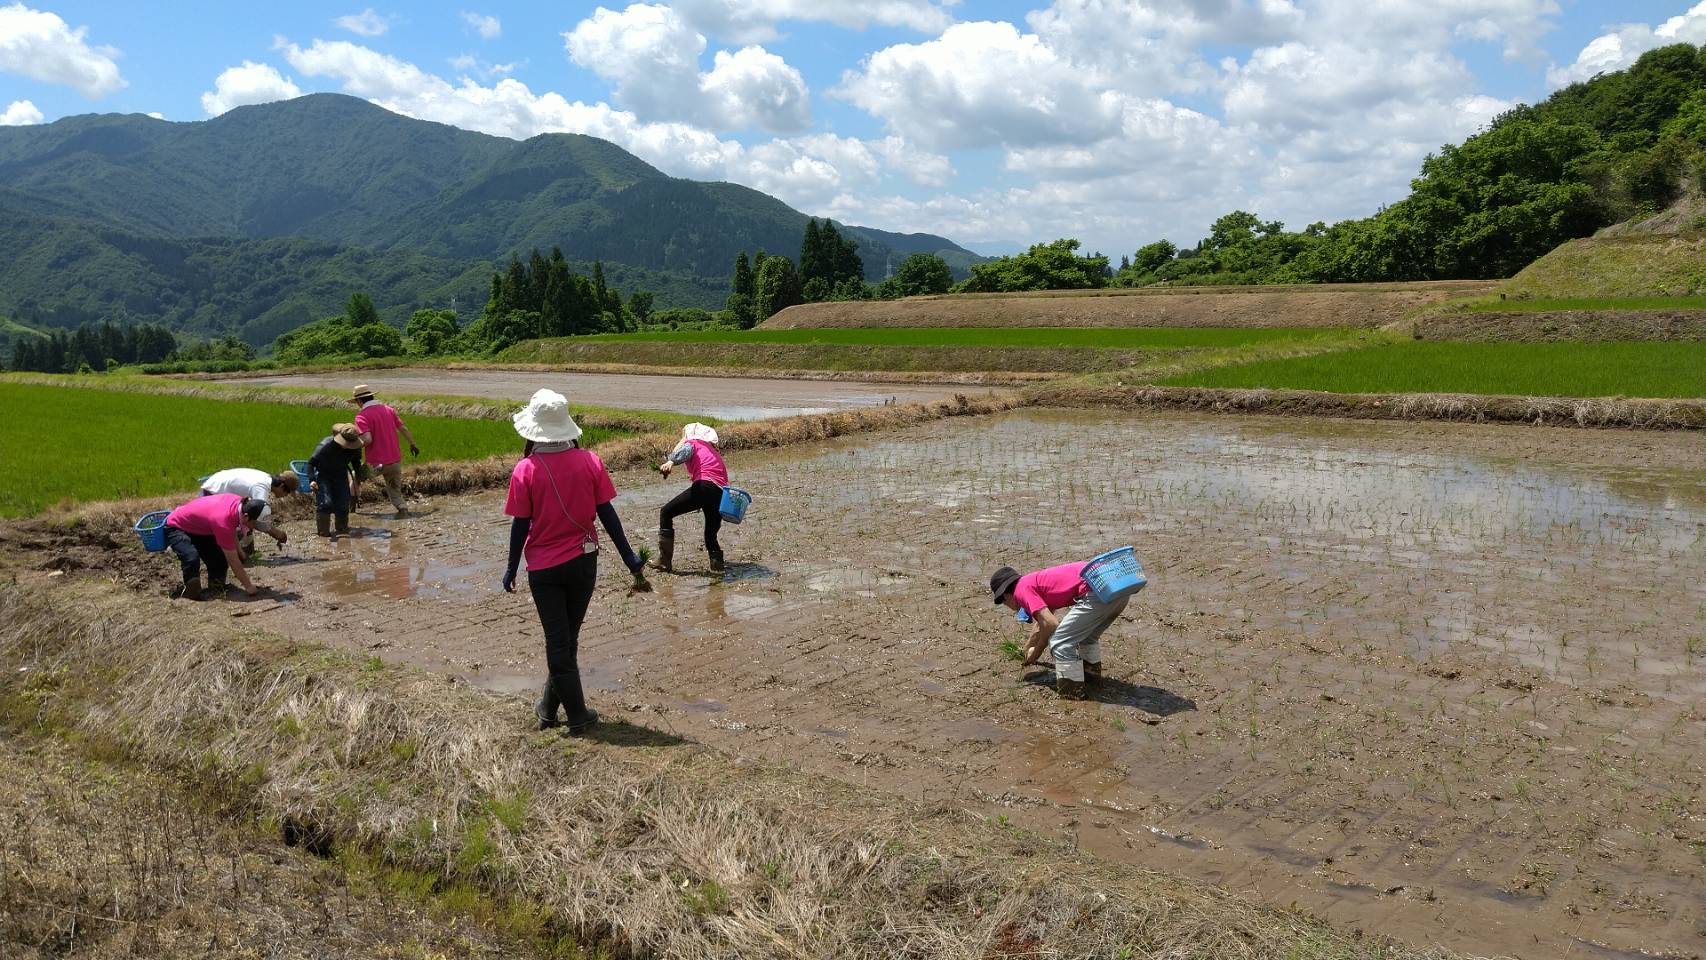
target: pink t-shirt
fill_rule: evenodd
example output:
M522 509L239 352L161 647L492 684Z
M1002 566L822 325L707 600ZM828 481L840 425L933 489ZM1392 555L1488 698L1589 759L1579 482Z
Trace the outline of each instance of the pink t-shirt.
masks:
M542 570L568 562L583 554L583 543L590 537L596 544L596 506L613 500L616 494L612 480L599 457L590 451L578 448L552 453L536 453L519 461L512 473L505 508L507 516L531 519L524 550L528 570Z
M364 405L356 415L355 423L361 433L371 433L372 439L365 451L365 457L368 464L374 466L383 466L401 462L402 457L399 436L400 418L393 407L374 401Z
M214 494L197 498L175 509L168 515L167 525L175 527L187 534L213 536L220 548L235 550L238 544L238 527L244 523L241 514L242 497L234 494Z
M1049 568L1024 575L1016 583L1014 592L1015 598L1022 609L1034 616L1044 609L1056 609L1068 607L1088 592L1088 586L1080 575L1086 563L1082 561Z
M726 466L719 452L710 443L696 439L687 441L693 448L693 453L686 462L690 478L695 483L702 480L714 483L721 487L728 487L729 481Z

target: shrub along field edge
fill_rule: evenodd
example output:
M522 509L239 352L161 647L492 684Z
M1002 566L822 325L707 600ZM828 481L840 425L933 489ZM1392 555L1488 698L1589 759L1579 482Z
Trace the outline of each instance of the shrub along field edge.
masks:
M942 804L929 807L767 765L734 766L722 755L664 732L620 722L604 725L598 736L570 742L551 734L524 735L530 714L525 702L279 637L233 630L225 618L174 617L171 601L86 582L54 590L13 584L0 588L0 717L10 729L143 764L179 780L228 818L270 826L290 843L330 857L361 858L542 906L570 936L621 957L673 956L974 958L1017 955L1114 956L1186 955L1211 960L1334 960L1439 957L1376 938L1350 938L1300 914L1258 908L1213 888L1160 874L1095 861L1056 842L1008 828Z

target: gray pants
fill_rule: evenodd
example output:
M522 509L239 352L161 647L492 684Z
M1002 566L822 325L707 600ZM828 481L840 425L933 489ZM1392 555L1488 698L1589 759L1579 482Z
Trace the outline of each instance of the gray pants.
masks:
M1099 664L1102 659L1098 639L1127 607L1130 597L1122 597L1108 604L1101 603L1092 592L1076 600L1061 618L1059 625L1050 638L1050 651L1055 664L1057 678L1082 682L1085 676L1084 663Z
M394 509L400 511L404 510L406 505L402 493L402 475L400 462L374 467L375 472L378 476L381 485Z

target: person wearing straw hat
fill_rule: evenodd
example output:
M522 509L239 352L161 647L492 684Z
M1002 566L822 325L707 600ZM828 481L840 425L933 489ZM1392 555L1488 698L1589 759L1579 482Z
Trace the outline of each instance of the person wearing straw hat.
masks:
M337 534L348 534L352 494L351 479L360 462L362 447L359 429L352 423L337 423L332 425L332 433L320 441L308 460L310 484L316 507L316 533L322 537L332 537L334 520Z
M375 400L371 388L362 383L352 390L351 402L359 407L354 422L360 431L367 465L379 473L383 487L399 519L409 514L402 494L401 451L398 435L407 441L411 455L419 457L419 449L409 431L394 408Z
M219 471L205 478L200 485L201 495L206 496L222 493L234 494L270 504L274 490L287 494L297 492L299 480L293 470L272 475L258 469L238 467ZM264 524L257 524L254 529L266 533L282 546L288 542L288 535L269 521ZM253 531L245 531L238 541L245 559L255 554Z
M716 430L706 424L694 422L684 426L681 441L657 468L666 478L676 464L686 464L691 485L660 509L658 568L666 572L673 572L674 534L674 518L696 510L704 515L704 541L711 571L720 573L724 568L724 556L717 537L722 523L720 511L723 489L730 484L726 465L717 447L719 440Z
M566 397L543 388L512 418L516 431L529 444L526 454L513 470L504 511L512 519L508 560L502 584L504 590L512 593L519 564L525 555L528 584L544 634L549 675L534 711L541 730L566 725L570 734L582 734L597 722L598 714L586 705L577 662L578 636L596 584L599 540L594 521L601 522L639 588L644 588L642 561L632 552L612 502L617 493L601 458L577 444L582 432L569 413Z
M1046 648L1051 650L1055 665L1057 694L1063 699L1085 700L1087 683L1097 683L1103 676L1099 638L1127 607L1129 596L1122 596L1110 603L1102 603L1082 576L1086 563L1081 560L1022 575L1006 565L992 573L990 585L994 603L1019 612L1031 624L1023 666L1036 662Z
M234 572L245 593L252 597L258 592L249 576L238 548L239 537L244 531L270 519L270 507L263 501L222 493L196 498L170 512L165 522L165 542L180 563L183 582L183 597L192 600L223 596L227 589L227 571ZM201 587L200 569L205 562L208 575L205 595Z

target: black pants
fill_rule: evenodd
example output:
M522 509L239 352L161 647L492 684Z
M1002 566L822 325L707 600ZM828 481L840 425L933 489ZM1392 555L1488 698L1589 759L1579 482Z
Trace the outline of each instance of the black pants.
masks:
M225 580L229 566L223 551L214 537L207 535L191 535L172 525L167 525L165 529L166 545L179 561L184 581L199 581L201 564L206 563L210 584Z
M583 555L562 564L541 570L528 569L528 584L543 628L551 691L566 709L571 722L585 714L585 702L578 671L578 636L593 594L597 575L597 553Z
M721 554L718 535L722 521L720 510L722 487L710 481L702 480L694 483L664 505L660 512L660 533L673 536L674 531L673 522L675 517L698 510L705 516L704 541L708 553Z

